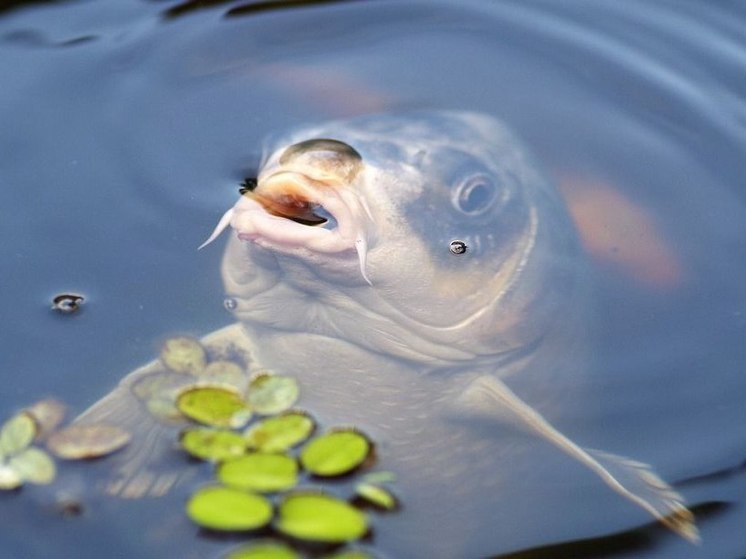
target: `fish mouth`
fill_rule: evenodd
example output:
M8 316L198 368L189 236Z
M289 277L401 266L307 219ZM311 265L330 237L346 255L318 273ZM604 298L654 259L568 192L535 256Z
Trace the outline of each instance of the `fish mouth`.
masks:
M261 175L256 187L246 190L234 207L226 212L211 235L200 247L204 247L218 237L222 231L230 225L241 240L251 242L268 249L283 252L305 249L312 252L329 254L355 250L357 255L361 273L367 283L371 283L366 272L366 262L372 219L370 211L363 197L349 185L293 170L278 169Z

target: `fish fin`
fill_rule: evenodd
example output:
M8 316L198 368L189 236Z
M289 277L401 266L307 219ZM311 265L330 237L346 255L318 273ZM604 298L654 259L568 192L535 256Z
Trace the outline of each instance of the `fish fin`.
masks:
M107 473L103 483L104 493L125 498L159 497L166 494L172 486L192 472L185 460L176 451L176 426L163 423L148 411L144 403L131 390L138 379L163 370L156 362L152 362L127 376L118 386L75 419L74 424L82 425L100 423L111 424L122 428L131 434L132 439L125 448L106 459Z
M114 389L73 420L75 424L107 423L123 428L132 435L132 439L126 447L106 459L105 466L108 470L103 485L104 493L125 498L159 497L166 494L176 485L194 475L195 469L191 468L184 455L178 448L177 430L186 425L185 421L175 420L167 423L160 420L149 411L145 402L137 396L135 388L141 380L160 375L164 378L168 377L169 388L177 390L181 384L185 386L196 381L191 375L167 371L158 360L154 360L124 377ZM236 359L254 366L250 341L240 324L232 324L206 336L200 340L214 358Z
M540 436L583 464L596 474L612 489L650 513L664 525L690 542L699 543L699 536L693 515L685 505L682 496L656 474L649 465L604 452L583 449L555 428L540 414L524 402L503 383L490 375L484 375L476 378L461 395L458 401L461 407L481 417L500 419L509 418Z

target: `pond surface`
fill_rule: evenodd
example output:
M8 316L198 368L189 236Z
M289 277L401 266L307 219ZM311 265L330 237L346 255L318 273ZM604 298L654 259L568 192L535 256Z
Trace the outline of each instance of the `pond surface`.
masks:
M436 108L478 110L504 120L533 149L565 197L587 247L594 289L593 367L568 383L571 397L551 410L552 419L577 441L650 463L682 492L697 513L703 544L697 548L666 532L573 463L533 438L522 444L535 446L500 510L474 508L474 525L494 522L494 529L471 534L462 554L469 557L744 557L746 548L741 532L746 516L746 406L746 160L746 7L737 2L701 2L409 1L282 3L194 2L99 0L11 5L0 13L0 253L4 302L0 327L0 411L3 418L44 396L56 396L80 412L103 395L126 373L154 357L162 340L176 331L201 336L232 321L223 306L219 245L196 251L237 195L238 184L257 170L265 137L301 123L389 110ZM9 558L60 557L218 557L238 540L207 538L189 523L180 510L190 488L162 500L120 502L62 483L0 496L0 556ZM406 508L378 523L371 546L384 558L418 555L400 546L396 522L419 526ZM64 292L82 293L86 300L80 312L64 316L50 312L52 298ZM52 503L68 494L84 496L84 515L63 519ZM440 534L421 532L421 557L434 557ZM70 476L85 475L86 464L66 467Z

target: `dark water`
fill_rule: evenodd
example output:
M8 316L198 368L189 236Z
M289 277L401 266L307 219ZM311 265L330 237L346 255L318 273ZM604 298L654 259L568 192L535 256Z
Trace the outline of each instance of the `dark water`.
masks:
M237 184L255 169L265 135L305 121L411 107L456 108L485 111L504 120L530 144L576 208L588 203L602 224L622 213L627 227L592 255L598 296L597 367L583 379L587 400L570 402L554 415L574 438L651 463L697 507L704 544L694 547L646 524L647 518L573 466L557 459L558 471L546 477L547 466L526 474L527 500L543 504L532 523L523 519L491 553L536 549L518 557L744 557L746 426L746 192L744 188L746 139L746 10L739 2L342 2L264 9L235 3L100 1L19 5L0 13L0 284L4 298L0 331L0 409L3 417L42 396L55 395L80 411L107 391L122 375L152 357L163 337L175 331L203 334L231 321L222 307L218 247L195 251L236 196ZM178 511L186 492L163 501L120 504L92 496L82 517L64 520L50 509L54 490L33 488L0 498L0 557L97 557L219 556L232 543L201 538ZM48 311L53 295L69 290L86 294L83 312L63 318ZM383 556L398 556L388 545L396 518L379 524L374 544ZM603 236L587 216L578 220L593 239ZM640 214L653 232L639 237ZM623 255L649 254L653 255L628 261ZM494 518L504 527L510 515ZM589 193L606 193L599 202Z

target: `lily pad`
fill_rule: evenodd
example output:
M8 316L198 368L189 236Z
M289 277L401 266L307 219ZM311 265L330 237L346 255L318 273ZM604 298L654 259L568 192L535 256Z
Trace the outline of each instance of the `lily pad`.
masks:
M219 360L209 363L200 375L200 379L212 382L225 384L233 386L240 391L245 390L248 380L247 374L241 366L235 362L224 360Z
M63 420L67 410L67 406L61 402L52 398L48 398L37 402L25 410L32 418L36 424L36 439L43 439L59 427Z
M274 492L288 489L296 486L298 475L298 466L296 460L284 454L273 454L254 452L222 463L217 469L217 479L228 486L240 489L246 489L261 492Z
M301 464L306 470L317 476L330 477L342 475L350 472L365 462L371 452L371 445L367 437L354 430L335 430L315 438L304 447L300 455Z
M355 489L357 495L366 502L382 510L391 511L399 507L396 497L388 490L380 486L364 482L357 485Z
M207 486L194 493L186 504L187 514L192 521L205 528L222 531L246 531L258 529L268 524L272 516L273 511L271 503L263 496L250 492L219 486Z
M28 413L21 412L5 422L0 430L0 457L12 455L24 449L30 445L36 435L37 429L36 423Z
M271 540L261 540L252 544L240 547L226 555L223 559L300 559L301 556L291 548L285 544Z
M17 472L20 477L24 482L28 482L36 484L46 484L51 483L54 479L56 474L56 470L54 462L49 455L40 449L31 447L26 449L11 457L8 462L8 466Z
M186 416L200 423L217 427L241 428L250 420L251 411L235 389L224 386L207 385L203 386L195 385L186 388L179 393L176 400L177 409Z
M254 411L263 415L274 415L287 410L292 407L299 397L299 388L296 380L291 377L262 373L251 379L246 400Z
M61 458L74 460L98 458L112 453L126 446L131 440L130 433L117 426L100 423L81 425L71 425L52 434L47 441L47 447L52 453Z
M307 439L315 428L315 423L307 414L300 412L289 412L279 416L267 418L250 427L244 433L249 448L255 449L266 452L283 452Z
M186 373L194 375L198 375L205 369L207 361L206 351L199 341L193 338L187 337L174 337L166 341L163 346L160 354L160 358L163 364L171 370L180 373Z
M240 456L246 452L246 441L240 434L233 431L199 427L184 430L180 437L180 443L186 452L199 459L211 461L220 461Z
M329 495L318 492L299 492L285 496L279 506L278 515L275 525L277 530L288 536L298 539L317 542L340 543L360 539L368 530L368 523L366 515L346 502Z
M0 463L0 490L12 490L18 488L23 484L23 480L20 474L15 469L8 465Z

